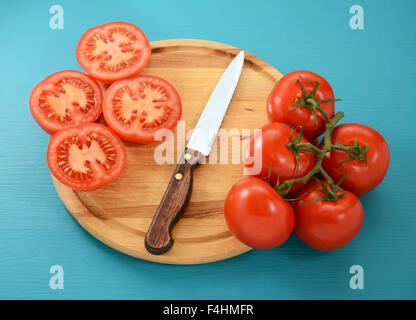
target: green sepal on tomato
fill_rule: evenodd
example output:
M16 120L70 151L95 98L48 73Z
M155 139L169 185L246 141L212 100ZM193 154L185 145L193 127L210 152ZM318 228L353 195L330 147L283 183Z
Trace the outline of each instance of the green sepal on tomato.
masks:
M297 169L297 160L294 154L287 146L291 140L298 137L299 133L287 125L281 123L275 122L266 125L254 134L246 148L244 155L244 162L246 167L252 171L256 171L249 173L264 180L269 180L274 187L278 181L280 185L287 180L304 177L316 165L316 159L313 154L305 152L298 152L299 164ZM294 192L303 186L301 182L292 187L290 192ZM308 143L308 139L301 137L301 143Z
M226 221L230 230L237 239L253 248L262 249L269 249L280 245L286 241L292 233L294 226L294 214L291 205L286 201L268 184L264 181L254 177L247 177L235 183L229 192L225 201L224 212Z
M336 126L332 133L331 138L333 144L341 143L352 147L352 153L349 154L341 150L334 149L327 153L324 158L322 164L325 171L336 181L348 174L341 183L341 187L352 192L358 196L364 195L372 190L382 182L388 170L390 156L389 147L382 135L375 130L365 125L354 123L347 123ZM354 154L360 153L358 147L368 147L365 156L365 160L354 158Z
M309 71L294 71L285 75L276 83L267 100L267 111L270 122L280 122L288 124L294 127L302 126L304 135L309 140L319 136L325 131L325 118L319 110L316 110L316 117L311 110L312 105L306 101L308 97L318 102L329 118L333 118L335 109L334 101L323 102L326 100L334 100L334 93L329 83L324 78L317 74ZM308 95L306 97L302 87L302 83ZM300 107L295 108L296 104L305 105ZM316 87L316 91L313 95L313 93Z
M335 201L318 200L325 195L323 188L319 182L314 180L308 183L298 194L299 199L293 202L293 206L295 213L295 233L303 242L316 249L322 251L329 251L336 250L348 244L359 232L363 222L364 214L363 208L358 197L351 192L346 191L342 197ZM322 181L323 185L328 187L327 181ZM336 194L342 194L341 189Z

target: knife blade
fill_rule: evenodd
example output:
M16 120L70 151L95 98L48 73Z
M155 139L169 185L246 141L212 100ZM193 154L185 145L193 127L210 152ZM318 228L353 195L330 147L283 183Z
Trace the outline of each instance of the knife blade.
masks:
M242 50L230 64L225 71L211 95L203 111L187 145L188 148L198 151L205 156L209 154L216 137L219 129L237 85L240 77L242 68L244 61L244 53Z
M232 98L238 83L244 63L244 53L242 50L227 67L210 97L203 111L187 145L169 183L151 223L145 237L145 246L148 252L152 254L163 254L170 250L174 242L172 235L172 229L183 213L190 198L192 190L193 174L193 170L200 161L201 157L208 156L215 141L217 134Z

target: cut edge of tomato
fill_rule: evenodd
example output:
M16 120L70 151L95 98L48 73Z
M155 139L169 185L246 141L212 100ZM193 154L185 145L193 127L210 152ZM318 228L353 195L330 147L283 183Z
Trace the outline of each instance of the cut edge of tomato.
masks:
M75 53L76 59L85 72L93 78L106 84L110 84L118 80L122 80L138 74L146 67L149 62L151 54L151 50L150 43L145 33L138 26L131 23L120 21L113 21L89 28L82 34L76 48ZM126 25L137 30L141 35L144 39L147 46L143 49L141 53L145 53L144 60L129 72L122 71L115 74L110 74L106 76L104 73L97 72L92 68L88 67L84 62L84 58L81 50L81 45L82 41L86 39L94 30L108 26L109 25Z
M127 152L124 143L112 129L104 125L96 123L85 123L79 125L67 128L59 131L51 136L47 151L47 161L48 167L52 175L61 183L74 190L83 191L91 191L96 190L116 180L124 171L127 163ZM93 130L92 127L98 128L99 130L108 131L111 135L111 137L105 136L108 138L119 147L119 151L117 155L117 161L115 169L117 169L110 180L97 182L91 186L87 186L81 183L67 183L63 177L67 177L60 170L55 169L54 163L51 163L52 159L56 159L56 149L66 137L68 132L72 131L79 136L85 135L88 130Z
M103 113L104 119L106 123L118 136L124 140L142 143L148 143L155 142L154 138L155 132L160 129L165 129L172 130L177 126L177 122L181 119L182 115L182 102L179 94L175 87L171 83L165 79L158 76L150 75L138 75L131 77L127 78L116 81L109 86L105 93L103 101ZM151 80L155 80L159 81L164 84L166 84L175 96L175 100L177 101L178 105L178 109L175 118L171 125L163 127L163 126L158 129L157 130L147 134L145 130L141 131L142 134L127 134L123 132L114 126L111 122L113 118L113 115L110 115L112 108L106 108L105 105L109 104L105 101L112 98L113 92L122 81L133 81L138 78L143 79L147 78Z
M52 135L56 133L61 130L82 124L87 123L93 123L98 120L103 110L102 106L103 104L104 96L102 88L98 82L87 74L76 70L63 70L55 72L49 75L38 83L33 88L29 97L29 108L32 116L41 128L49 134ZM99 110L92 119L85 122L65 126L60 128L59 125L55 125L51 122L50 124L46 123L42 123L42 119L49 121L47 117L42 117L42 113L37 113L35 108L39 108L38 102L34 101L36 95L40 95L37 90L41 90L42 85L48 85L52 78L58 77L62 74L73 74L80 77L80 78L84 77L88 79L93 87L94 92L97 96L97 102L99 106ZM84 82L83 79L79 79Z

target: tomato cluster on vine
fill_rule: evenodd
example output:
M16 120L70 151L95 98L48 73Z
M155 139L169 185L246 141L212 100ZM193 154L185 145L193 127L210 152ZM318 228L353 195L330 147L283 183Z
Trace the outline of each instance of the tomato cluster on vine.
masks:
M335 112L335 100L332 87L322 76L309 71L294 71L282 77L273 88L267 100L267 111L270 123L261 128L261 132L254 134L244 153L245 166L250 167L261 162L261 170L254 176L247 177L239 181L231 188L225 202L225 218L232 233L241 241L254 248L263 249L273 248L285 242L294 231L301 240L313 248L324 251L336 250L348 244L359 232L364 218L364 210L358 197L369 192L382 182L388 170L390 155L387 143L380 133L365 125L354 123L337 124L345 116L342 111ZM322 135L321 143L311 143L319 140Z

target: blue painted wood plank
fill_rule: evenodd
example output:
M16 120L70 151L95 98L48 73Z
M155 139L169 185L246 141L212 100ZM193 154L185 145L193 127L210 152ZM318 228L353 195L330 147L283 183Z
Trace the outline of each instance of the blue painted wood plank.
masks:
M416 201L413 195L415 174L414 165L415 152L413 134L416 112L413 95L416 76L416 21L414 17L416 1L358 1L364 8L365 30L352 30L349 25L351 2L329 1L195 1L116 1L72 1L62 0L58 2L64 9L64 30L50 30L49 25L51 1L12 1L2 4L0 66L0 132L0 298L94 298L175 299L188 298L207 299L216 298L243 299L334 298L339 299L416 298ZM196 266L167 266L137 260L119 253L95 240L72 219L61 203L52 185L45 159L48 137L32 120L28 107L28 97L33 86L50 73L64 69L80 69L74 57L75 48L80 35L88 27L114 20L130 21L141 27L151 40L178 38L194 38L212 40L235 45L264 59L284 73L298 69L310 69L326 77L342 100L337 106L346 112L345 122L362 122L374 127L384 135L391 148L391 166L385 181L372 193L361 198L365 209L365 220L361 232L351 244L337 252L320 253L310 249L293 236L282 247L266 251L253 251L236 258L216 263ZM63 265L65 273L65 290L51 290L49 286L49 267L56 264ZM351 290L349 286L349 267L355 264L363 266L365 273L365 290Z

